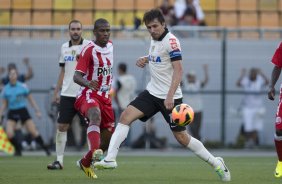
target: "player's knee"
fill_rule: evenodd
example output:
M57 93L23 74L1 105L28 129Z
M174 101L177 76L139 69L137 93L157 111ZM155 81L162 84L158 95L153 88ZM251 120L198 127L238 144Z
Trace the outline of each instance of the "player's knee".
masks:
M58 124L58 130L61 132L66 132L68 130L69 126L69 124Z
M89 109L87 115L88 113L88 118L91 124L92 122L92 125L94 121L95 124L98 123L100 124L101 118L100 110L99 109L95 107L96 108L91 108Z

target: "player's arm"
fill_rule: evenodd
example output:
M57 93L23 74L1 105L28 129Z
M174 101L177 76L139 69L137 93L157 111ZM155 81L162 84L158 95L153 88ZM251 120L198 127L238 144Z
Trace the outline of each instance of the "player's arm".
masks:
M164 103L167 109L172 109L174 106L174 98L173 98L176 91L182 80L183 70L182 64L182 60L177 60L172 62L173 72L171 84L166 98Z
M268 97L270 100L274 100L275 94L275 85L277 81L279 78L281 71L281 67L275 66L274 67L272 71L271 79L270 84L270 88L268 93Z
M60 96L59 95L59 91L61 90L63 82L65 72L65 68L62 64L61 68L57 82L56 86L54 90L53 96L53 100L51 101L58 103L59 103Z
M141 68L144 68L149 61L149 60L148 56L144 56L139 58L138 59L136 63L137 66Z
M92 80L90 81L86 79L83 77L85 74L79 71L75 71L74 77L73 78L74 82L80 85L81 86L83 86L89 88L93 90L98 90L98 81L94 81Z
M34 75L32 67L31 67L29 62L29 58L25 58L24 57L23 62L27 68L27 73L24 75L25 81L30 80L33 76Z
M35 111L37 117L41 117L41 113L39 108L37 104L31 94L29 93L27 96L27 98L29 102Z
M2 100L2 104L0 108L0 117L2 121L3 114L5 110L6 109L8 104L7 100L3 98ZM1 124L1 123L0 122L0 124Z

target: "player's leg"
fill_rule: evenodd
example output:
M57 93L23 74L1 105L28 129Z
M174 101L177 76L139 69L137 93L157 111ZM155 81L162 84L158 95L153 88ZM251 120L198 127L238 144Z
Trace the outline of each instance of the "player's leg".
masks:
M8 119L6 125L6 133L8 138L13 145L14 145L15 149L15 156L21 156L22 154L21 150L21 145L19 141L15 136L15 132L16 126L17 121L16 121L13 119L9 119L9 115L8 114Z
M99 169L109 169L116 168L117 166L116 159L120 145L126 138L128 134L130 128L130 124L134 121L138 119L145 121L153 116L157 111L155 108L154 102L152 98L152 94L151 96L148 91L143 91L143 92L139 94L137 98L129 104L129 105L122 113L120 117L119 121L113 134L111 138L109 147L108 152L106 156L102 161L98 162L95 163L94 166Z
M274 140L277 154L278 158L278 160L276 168L274 174L274 176L278 178L282 177L282 101L280 100L279 103L277 110L275 124L275 133ZM280 94L280 98L281 99L282 94Z
M205 147L202 143L202 142L196 139L188 134L187 131L183 130L184 131L173 131L173 133L177 141L183 146L188 148L189 149L196 155L204 161L211 165L215 170L220 177L221 180L224 181L230 181L231 179L230 173L228 169L224 163L223 159L219 157L214 157Z
M59 113L58 119L57 122L56 141L56 160L53 162L47 165L48 170L58 170L63 169L64 152L65 150L67 139L67 131L69 128L73 118L75 116L76 112L75 108L74 107L75 98L73 97L67 97L61 96L60 100Z
M75 106L79 110L82 115L88 119L87 138L88 138L89 146L89 151L77 162L80 167L82 170L88 177L93 178L97 178L97 177L94 172L90 166L92 162L93 153L98 149L100 148L100 134L101 114L99 100L97 99L91 101L84 99L86 98L82 96L76 101Z
M25 126L27 130L32 136L32 137L42 148L45 152L47 156L51 155L51 153L46 145L45 145L43 140L41 136L36 128L36 127L33 121L31 120L33 119L28 119L23 122L23 123Z
M222 181L230 181L231 177L230 173L228 169L224 163L223 159L219 157L214 157L205 147L202 143L202 142L189 135L185 127L178 126L171 122L170 113L171 115L171 110L166 110L164 106L161 102L160 104L161 104L160 108L162 108L160 110L171 129L176 140L184 147L189 149L199 157L199 158L208 163L214 168L216 172L219 176ZM175 106L182 103L182 99L176 99L175 102Z

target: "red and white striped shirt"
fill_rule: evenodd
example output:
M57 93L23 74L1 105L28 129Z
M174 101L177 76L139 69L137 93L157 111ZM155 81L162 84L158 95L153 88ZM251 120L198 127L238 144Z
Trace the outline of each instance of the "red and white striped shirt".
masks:
M75 70L85 74L84 78L90 81L93 80L98 81L99 86L98 87L99 89L94 91L86 87L81 86L77 96L78 99L81 95L85 95L87 99L91 100L91 97L101 98L105 100L110 100L109 95L113 77L112 75L113 63L113 45L111 41L108 42L105 47L102 48L91 41L82 51L80 55L78 63Z

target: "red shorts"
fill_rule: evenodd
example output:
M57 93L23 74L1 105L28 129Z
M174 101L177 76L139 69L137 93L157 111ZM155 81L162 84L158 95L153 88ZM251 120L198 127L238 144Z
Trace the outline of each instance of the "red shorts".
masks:
M91 100L86 100L86 97L82 95L81 96L77 98L74 105L77 110L85 117L87 117L86 114L89 109L93 107L97 107L100 109L101 115L101 121L100 128L103 129L107 129L111 132L113 133L114 131L115 122L114 121L114 112L112 106L112 104L110 100L107 100L107 102L103 102L103 100L98 98L92 97Z

